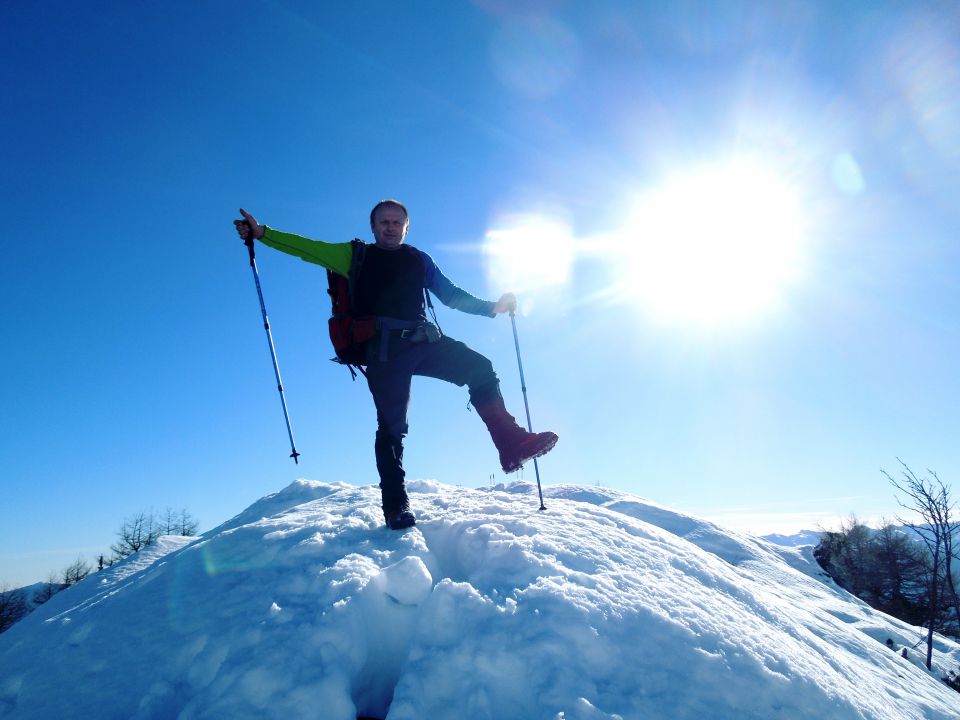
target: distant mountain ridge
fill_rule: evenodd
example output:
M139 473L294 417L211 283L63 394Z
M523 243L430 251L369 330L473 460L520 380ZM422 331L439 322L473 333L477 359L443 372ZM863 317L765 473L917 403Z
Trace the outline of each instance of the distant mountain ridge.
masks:
M771 534L760 536L763 540L785 547L800 547L808 545L816 546L824 535L826 531L820 530L802 530L793 534ZM895 530L914 540L919 541L919 537L911 527L904 525L894 525ZM871 534L878 532L879 528L869 527ZM921 525L921 529L929 526Z
M772 534L760 536L765 540L780 546L787 547L799 547L809 545L816 546L825 532L816 530L802 530L793 534Z

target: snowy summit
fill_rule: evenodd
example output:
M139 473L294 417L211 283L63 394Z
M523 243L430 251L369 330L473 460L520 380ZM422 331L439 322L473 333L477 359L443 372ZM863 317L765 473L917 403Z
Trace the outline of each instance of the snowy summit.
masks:
M409 483L419 524L401 533L383 528L377 488L300 480L253 505L237 517L199 538L170 538L64 591L0 637L0 718L318 718L593 720L604 719L954 719L960 716L960 696L938 680L960 664L960 645L940 638L932 674L923 669L921 652L911 650L921 631L871 609L825 579L807 548L794 550L735 533L615 490L569 486L547 487L544 513L527 483L472 490L423 480Z

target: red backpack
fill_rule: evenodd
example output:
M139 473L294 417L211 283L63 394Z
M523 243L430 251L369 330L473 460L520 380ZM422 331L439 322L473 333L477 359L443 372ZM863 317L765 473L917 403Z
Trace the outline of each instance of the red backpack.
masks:
M361 316L354 315L353 304L352 284L362 263L366 245L362 240L356 239L352 241L352 252L348 278L327 269L328 289L332 304L332 314L328 322L330 336L336 355L333 361L346 365L355 377L354 366L363 372L361 365L366 365L366 356L365 343L376 334L376 317L371 315Z

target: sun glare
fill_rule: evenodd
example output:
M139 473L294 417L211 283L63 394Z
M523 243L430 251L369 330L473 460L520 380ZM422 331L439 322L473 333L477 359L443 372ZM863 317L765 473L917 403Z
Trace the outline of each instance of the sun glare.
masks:
M555 289L564 286L569 279L574 257L574 243L570 228L564 222L537 214L509 215L499 220L494 229L487 231L483 245L489 282L492 288L497 291L509 289L518 293L533 294L543 290Z
M626 253L619 266L621 291L661 322L699 325L714 328L755 320L773 310L787 287L800 272L803 232L797 192L777 173L762 165L747 161L737 161L670 178L640 197L629 216L628 224L619 235L618 250Z

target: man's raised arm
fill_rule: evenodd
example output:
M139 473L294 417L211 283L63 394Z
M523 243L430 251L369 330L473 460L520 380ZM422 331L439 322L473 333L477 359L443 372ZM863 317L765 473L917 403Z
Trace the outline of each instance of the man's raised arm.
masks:
M352 254L352 246L350 242L340 243L330 243L311 239L290 233L286 233L259 223L255 217L241 208L242 219L237 219L233 221L239 236L247 243L252 238L259 240L268 246L299 258L309 263L317 264L343 276L348 276Z

